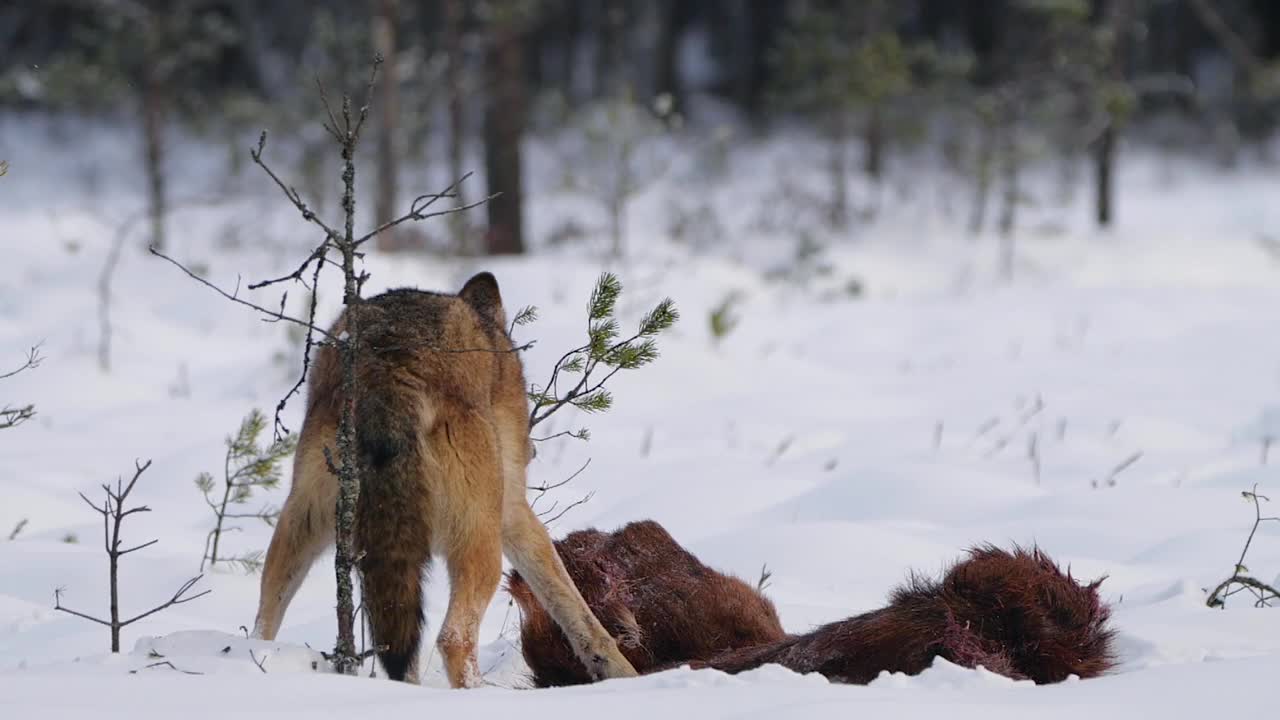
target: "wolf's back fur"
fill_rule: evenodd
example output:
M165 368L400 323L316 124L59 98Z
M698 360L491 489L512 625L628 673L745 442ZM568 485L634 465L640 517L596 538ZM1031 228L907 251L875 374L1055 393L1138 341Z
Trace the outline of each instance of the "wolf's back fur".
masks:
M341 337L353 318L357 336L355 427L362 480L355 516L355 539L365 607L383 666L391 678L414 680L422 627L422 585L433 553L445 557L451 588L449 607L438 641L452 685L471 686L481 682L474 654L478 624L500 578L502 554L537 579L539 598L548 603L596 678L635 674L571 583L526 500L524 473L528 458L528 406L522 368L505 329L505 315L494 276L485 273L472 277L457 296L397 288L350 307L330 332ZM291 490L266 557L256 632L273 639L288 603L317 553L332 542L336 481L327 470L323 448L333 446L344 395L339 352L324 346L315 357Z

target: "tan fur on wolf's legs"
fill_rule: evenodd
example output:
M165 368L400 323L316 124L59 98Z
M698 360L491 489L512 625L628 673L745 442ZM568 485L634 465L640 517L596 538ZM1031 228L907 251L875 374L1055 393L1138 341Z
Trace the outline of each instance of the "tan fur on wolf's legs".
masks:
M476 654L480 621L500 582L502 567L500 540L496 535L481 532L462 547L456 548L451 552L448 563L451 586L449 605L437 642L451 686L457 688L477 687L483 683Z
M260 601L253 634L257 638L274 641L289 604L302 583L315 559L334 542L334 527L337 484L327 470L318 438L324 436L312 426L307 424L303 429L295 459L291 490L278 519L266 556L261 581Z
M528 583L535 596L564 633L575 653L594 679L633 677L638 674L589 607L570 577L553 545L547 530L527 502L526 468L533 454L524 418L510 418L502 415L504 408L495 408L502 460L504 490L502 520L502 542L504 553ZM521 428L522 434L510 432L514 428Z
M475 411L465 411L451 416L442 428L431 434L440 478L455 478L471 490L467 502L450 504L438 519L444 525L441 548L445 555L450 579L449 605L437 642L451 686L457 688L477 687L483 683L476 655L480 621L499 584L502 568L501 518L503 505L503 475L495 427L491 419Z
M636 671L618 648L615 641L592 613L568 574L559 555L555 550L547 531L524 499L507 503L503 521L503 540L507 557L526 580L538 600L560 627L580 660L594 679L636 676Z
M407 678L412 675L421 623L421 576L429 549L454 559L449 570L459 576L461 592L451 599L450 621L441 647L452 659L449 671L455 685L474 679L474 628L498 581L496 545L511 558L594 678L635 676L635 672L574 587L546 531L527 505L524 469L529 457L529 406L520 361L512 347L497 282L490 273L478 273L455 296L397 288L346 310L359 313L363 342L370 351L357 367L361 392L356 444L367 467L357 508L356 550L364 553L365 590L387 591L370 611L378 646L395 643L394 655L380 657L390 676ZM343 403L341 362L336 349L324 346L316 352L308 388L308 403L291 494L267 558L257 625L262 637L274 637L289 601L315 555L332 542L336 483L328 474L321 448L336 435L337 410ZM437 346L488 349L494 351L460 354L437 352ZM340 336L347 318L344 313L330 332ZM481 553L483 560L466 559L471 552Z

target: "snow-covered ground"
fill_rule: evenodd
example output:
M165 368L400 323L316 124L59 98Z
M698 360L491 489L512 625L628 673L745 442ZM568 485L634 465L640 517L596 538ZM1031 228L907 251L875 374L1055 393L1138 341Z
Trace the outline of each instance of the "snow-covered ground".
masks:
M1188 161L1131 154L1121 177L1120 227L1107 235L1088 230L1084 206L1027 211L1014 283L997 280L996 238L964 235L967 189L953 176L899 168L879 219L835 241L806 266L816 274L805 284L772 273L795 254L797 221L777 208L785 181L820 183L818 149L800 142L747 145L715 185L674 176L655 184L630 208L628 260L602 263L603 239L556 247L542 241L568 217L582 213L594 239L593 207L549 186L528 197L536 253L498 261L370 256L371 290L400 285L453 290L477 268L496 272L509 308L537 304L542 317L516 334L538 342L524 357L529 381L541 382L560 351L581 339L587 291L604 266L621 275L629 322L662 296L672 296L683 315L654 366L615 378L616 409L602 417L557 418L549 432L588 425L593 440L545 443L531 469L533 482L555 482L591 464L553 498L562 504L595 493L553 526L553 533L653 517L707 563L754 580L766 564L783 622L792 632L874 608L913 569L933 573L976 542L1038 544L1084 579L1105 575L1122 664L1112 677L1039 688L941 663L917 678L885 677L866 687L837 686L772 667L735 677L686 670L574 689L525 691L512 604L499 592L484 622L481 664L493 689L448 692L433 648L424 648L425 688L315 674L311 664L333 641L333 572L322 559L289 610L278 644L245 641L256 605L258 577L217 569L200 582L213 593L125 629L122 656L109 656L107 629L52 610L55 587L70 608L105 613L106 566L97 518L77 497L153 458L133 497L155 511L128 519L125 540L161 542L123 560L121 604L126 615L160 602L196 571L212 516L192 482L199 471L221 472L223 439L254 406L269 412L291 383L301 347L283 325L264 323L143 252L141 231L128 237L113 284L111 372L98 369L98 276L117 225L142 205L129 135L75 124L55 136L33 120L0 126L0 154L12 167L0 184L0 371L20 363L26 347L42 342L43 365L0 383L0 404L36 403L38 418L0 437L0 717L337 717L458 711L473 716L747 717L876 715L894 717L1204 716L1276 709L1269 683L1280 673L1280 614L1238 598L1223 611L1205 608L1205 589L1229 575L1254 515L1240 491L1276 492L1276 471L1261 464L1263 437L1280 434L1280 259L1273 253L1278 171L1251 167L1229 174ZM276 192L251 171L232 182L229 202L180 210L170 226L172 253L227 288L288 270L313 238ZM174 158L176 196L200 196L221 183L223 155L191 146ZM714 207L727 237L692 247L669 240L672 207ZM1280 525L1257 535L1246 564L1265 582L1280 576ZM226 540L234 552L265 549L271 528L249 520ZM737 326L722 340L711 337L709 314L733 293ZM428 633L438 629L448 590L440 573L429 590ZM532 176L553 177L556 157L534 146ZM331 318L338 300L330 285L321 312ZM293 402L286 420L296 428L302 402ZM13 542L2 539L23 518L29 521ZM259 499L279 503L285 487Z

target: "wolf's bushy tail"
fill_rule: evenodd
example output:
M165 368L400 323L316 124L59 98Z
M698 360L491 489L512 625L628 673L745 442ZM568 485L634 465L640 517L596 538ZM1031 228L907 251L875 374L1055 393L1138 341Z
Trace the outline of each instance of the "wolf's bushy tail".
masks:
M430 529L427 524L421 477L429 461L424 438L432 418L420 395L396 383L390 375L375 368L361 368L356 417L356 438L362 473L360 495L356 513L355 547L362 556L359 564L364 605L381 662L390 679L403 680L413 666L421 640L423 620L422 584L430 555Z

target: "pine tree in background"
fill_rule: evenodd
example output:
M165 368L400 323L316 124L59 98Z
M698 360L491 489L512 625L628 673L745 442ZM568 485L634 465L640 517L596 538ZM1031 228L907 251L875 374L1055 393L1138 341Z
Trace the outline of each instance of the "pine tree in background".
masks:
M628 206L640 193L664 175L671 162L671 147L662 141L671 136L670 131L681 124L681 116L672 111L673 99L668 95L660 95L647 104L637 98L629 85L625 84L607 98L584 105L571 115L567 123L562 144L566 179L573 189L597 201L607 220L608 255L613 258L622 258L627 252L626 218Z
M775 59L775 95L785 105L813 118L830 145L829 172L831 195L827 217L831 227L844 228L851 219L848 197L848 144L860 132L863 143L863 172L876 183L885 175L886 116L894 102L910 91L913 85L911 66L914 50L906 45L896 29L898 7L886 0L844 0L799 6L781 37Z
M74 15L72 43L39 74L39 82L46 101L55 106L89 111L118 109L121 97L129 100L125 116L139 119L143 151L142 166L146 181L150 229L149 244L164 248L170 199L167 176L167 126L177 115L195 122L217 106L218 92L212 92L218 68L241 40L237 27L215 6L195 0L168 2L93 3Z
M976 96L973 104L983 140L978 143L980 176L977 203L986 204L986 185L991 179L999 185L997 227L1002 240L1000 275L1010 279L1014 272L1014 237L1019 209L1028 199L1022 180L1026 164L1055 150L1073 155L1097 142L1106 128L1117 129L1127 115L1129 88L1113 76L1113 59L1117 51L1116 29L1112 23L1093 23L1089 0L1013 0L997 20L999 43L977 62L975 73ZM985 212L977 206L971 230L981 231Z
M376 106L377 126L376 133L377 177L374 206L374 221L379 224L390 222L397 216L398 175L400 94L397 54L399 27L399 0L374 0L372 31L372 46L385 59ZM400 229L390 229L379 234L376 243L379 250L392 251L405 249L398 236Z
M484 130L484 152L488 194L495 197L487 203L489 225L486 236L487 252L492 255L521 254L525 251L523 168L521 145L527 120L529 91L525 63L525 35L538 10L537 0L491 0L481 9L486 28Z

